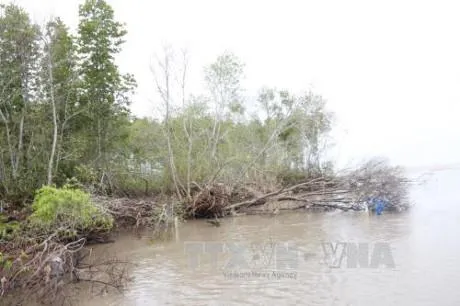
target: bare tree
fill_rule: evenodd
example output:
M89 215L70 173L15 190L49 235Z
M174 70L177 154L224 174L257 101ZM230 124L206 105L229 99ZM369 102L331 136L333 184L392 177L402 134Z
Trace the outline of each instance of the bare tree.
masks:
M184 132L187 138L187 166L186 191L187 199L191 201L191 171L192 161L193 143L192 134L193 130L192 128L193 126L192 117L189 110L184 118L183 122L183 126ZM182 61L181 66L182 67L180 76L179 83L181 89L182 101L182 105L183 109L186 109L186 83L188 70L189 60L188 50L183 49L181 53L182 57Z
M234 105L239 104L241 87L240 82L244 66L234 54L227 52L217 58L216 62L205 69L205 80L212 97L214 104L214 121L211 138L211 158L215 160L217 152L217 146L222 136L221 125L226 108L231 110Z
M164 104L165 108L164 124L165 128L165 135L167 143L168 155L168 165L176 193L179 199L182 200L181 184L178 177L174 159L174 154L171 141L171 134L170 119L172 103L171 83L173 76L173 68L172 66L174 58L173 50L168 46L163 46L163 53L161 57L157 56L155 65L152 65L151 70L154 76L156 87L159 94ZM185 91L185 81L183 87Z

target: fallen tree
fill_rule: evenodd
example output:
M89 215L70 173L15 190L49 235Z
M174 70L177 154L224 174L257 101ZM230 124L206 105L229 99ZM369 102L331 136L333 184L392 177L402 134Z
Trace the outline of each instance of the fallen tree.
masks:
M85 246L88 240L99 242L95 237L106 236L114 227L123 228L131 227L135 230L146 227L154 228L156 233L164 233L174 228L179 218L213 218L222 217L236 213L261 213L270 209L283 210L307 209L374 210L372 199L381 198L387 200L386 211L401 211L409 208L408 191L409 185L414 182L405 177L403 169L391 166L384 161L372 160L353 170L345 170L334 175L317 175L306 180L292 181L288 184L280 183L269 188L254 183L231 186L220 183L212 183L202 186L196 184L191 199L180 201L172 196L161 196L145 198L116 198L95 196L91 198L79 191L69 187L58 189L47 187L38 192L33 207L34 211L29 218L27 233L20 240L21 232L15 232L16 239L0 242L0 250L2 254L0 269L1 281L1 296L20 289L20 296L26 300L33 297L46 302L67 298L65 287L70 284L81 281L108 288L112 287L120 290L127 279L125 267L127 263L114 259L97 263L87 252ZM46 221L38 228L39 220Z
M290 182L290 185L280 183L267 190L267 186L258 186L254 183L231 186L220 183L213 183L202 186L196 184L191 199L181 202L173 197L127 198L94 197L95 201L114 217L117 224L129 225L137 229L143 227L157 227L161 225L171 225L176 217L181 218L216 218L243 212L248 212L271 206L285 206L284 210L305 209L338 209L346 211L351 210L358 211L375 209L373 199L382 199L386 201L385 211L403 211L410 207L408 196L409 185L415 182L405 177L403 168L390 166L385 160L374 159L355 169L344 170L334 175L319 175L315 177L310 177L304 181Z
M390 166L385 160L372 160L353 170L346 170L334 176L321 176L289 186L285 186L267 193L256 196L247 197L242 201L232 202L231 192L220 185L206 186L196 194L193 201L188 204L188 212L190 217L207 217L224 216L232 212L245 210L270 203L287 201L301 203L297 205L293 205L291 209L306 208L316 208L350 210L370 210L375 209L372 199L383 199L388 203L384 209L388 211L400 211L408 209L410 205L408 198L408 188L412 181L406 178L402 168Z

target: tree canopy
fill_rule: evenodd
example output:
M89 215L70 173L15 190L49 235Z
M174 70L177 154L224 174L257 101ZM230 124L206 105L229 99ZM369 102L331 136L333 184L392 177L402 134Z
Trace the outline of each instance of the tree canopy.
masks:
M127 194L171 192L181 197L189 196L193 186L218 181L231 184L256 180L270 182L286 171L305 173L323 171L326 164L321 158L325 140L332 124L332 114L326 111L325 101L321 96L307 90L304 94L295 95L291 92L274 88L262 88L254 101L245 96L244 81L245 64L234 53L224 52L211 64L203 69L203 81L206 86L203 92L187 92L188 72L188 56L170 48L158 56L153 69L158 95L154 101L166 111L158 119L136 118L129 109L136 87L134 76L120 71L115 59L125 43L126 26L115 19L112 7L105 0L87 0L78 8L79 24L74 34L60 18L54 18L44 25L34 24L25 10L14 4L0 5L0 198L20 203L31 198L35 190L44 185L63 186L69 179L76 179L96 192ZM256 113L248 113L250 103L257 106Z

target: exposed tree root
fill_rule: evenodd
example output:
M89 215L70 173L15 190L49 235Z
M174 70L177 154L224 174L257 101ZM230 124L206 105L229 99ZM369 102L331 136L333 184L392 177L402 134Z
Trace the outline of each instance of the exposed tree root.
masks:
M9 250L17 250L9 255L10 266L0 269L1 281L0 301L2 305L22 305L34 300L49 305L62 305L72 297L65 289L67 285L82 281L90 283L94 286L105 287L110 287L121 290L127 278L126 264L114 259L102 262L97 262L91 256L91 252L84 248L86 242L85 238L63 244L58 238L58 233L56 232L40 242L36 242L32 240L24 240L20 245L10 246Z

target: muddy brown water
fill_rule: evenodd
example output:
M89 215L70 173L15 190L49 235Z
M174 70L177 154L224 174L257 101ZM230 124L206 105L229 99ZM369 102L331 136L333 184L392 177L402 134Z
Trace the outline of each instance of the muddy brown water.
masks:
M460 170L436 172L425 185L412 189L412 199L418 205L409 212L377 216L364 213L341 212L319 213L287 213L270 216L247 216L225 219L219 228L202 221L191 221L181 224L176 234L171 240L163 242L153 242L148 234L141 237L123 236L114 244L97 247L94 251L127 258L137 264L130 271L132 279L123 295L113 293L103 296L91 296L82 292L78 303L85 306L116 305L341 305L460 305ZM387 264L387 253L379 263L366 268L349 263L346 256L341 262L339 256L327 257L323 246L338 246L339 254L341 245L357 243L368 244L370 250L369 261L373 258L372 251L378 243L388 246L394 265ZM283 264L273 258L273 250L284 243L289 243L296 248L297 260ZM227 248L233 244L241 247L240 251L229 252ZM194 253L188 253L190 245L197 247ZM229 263L235 264L230 270ZM225 247L218 253L220 246Z

